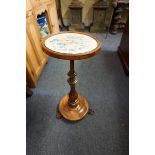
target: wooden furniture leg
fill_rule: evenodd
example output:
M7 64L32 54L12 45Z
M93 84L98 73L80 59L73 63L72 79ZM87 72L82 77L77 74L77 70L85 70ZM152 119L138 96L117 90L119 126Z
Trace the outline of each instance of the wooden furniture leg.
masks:
M89 106L87 100L82 96L78 94L75 88L75 84L77 83L76 77L76 73L74 69L74 60L70 60L70 71L68 73L69 79L68 77L68 82L70 86L70 90L69 94L63 97L60 102L58 107L57 114L58 118L64 117L66 119L72 121L76 121L82 119L87 113L91 113L92 110L89 110Z

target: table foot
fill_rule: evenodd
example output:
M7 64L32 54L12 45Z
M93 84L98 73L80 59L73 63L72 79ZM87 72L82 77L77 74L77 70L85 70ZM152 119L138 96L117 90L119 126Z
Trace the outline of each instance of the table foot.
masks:
M81 97L78 93L78 102L77 106L73 107L71 107L68 103L68 97L69 99L68 95L64 96L61 100L59 104L59 111L63 118L65 118L67 120L72 121L76 121L80 120L86 116L89 110L89 106L87 101L82 95Z
M60 112L57 112L56 115L57 120L58 119L62 119L63 118Z
M94 111L91 107L90 109L89 107L88 114L93 115L94 115Z

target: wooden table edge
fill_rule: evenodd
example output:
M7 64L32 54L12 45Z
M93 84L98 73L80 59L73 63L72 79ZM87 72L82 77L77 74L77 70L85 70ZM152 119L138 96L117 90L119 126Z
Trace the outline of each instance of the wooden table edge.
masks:
M61 32L49 35L42 39L41 43L42 45L43 51L48 55L52 57L59 58L57 59L72 60L79 60L84 59L97 55L101 49L101 42L94 36L90 34L84 32L70 31L64 31L62 32ZM88 52L76 54L70 54L57 52L50 49L45 46L45 43L46 39L47 39L52 36L60 34L64 34L65 33L76 33L86 35L96 40L97 44L97 47L94 49Z

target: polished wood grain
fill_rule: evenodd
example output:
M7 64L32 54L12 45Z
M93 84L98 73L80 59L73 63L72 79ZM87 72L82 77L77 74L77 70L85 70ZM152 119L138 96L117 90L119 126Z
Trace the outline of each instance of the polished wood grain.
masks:
M71 60L70 63L70 71L68 73L69 79L68 77L68 82L71 88L69 94L63 97L60 102L59 105L59 111L62 116L66 119L72 121L76 121L82 119L88 112L89 108L88 103L85 98L81 96L76 92L75 85L77 83L75 70L74 69L74 60Z
M73 107L77 106L78 102L79 102L78 99L78 93L76 92L75 85L77 83L75 70L74 69L74 60L71 60L70 63L70 71L68 73L69 79L68 77L68 82L70 86L71 89L69 93L69 98L68 102L69 106Z
M78 102L77 106L75 106L73 107L68 104L69 96L67 95L62 98L59 104L59 111L64 118L70 121L76 121L80 120L86 116L89 110L89 106L87 100L83 97L78 94Z
M47 36L48 37L43 38L42 42L42 46L44 50L45 53L50 56L53 57L60 59L69 60L79 60L88 58L97 55L101 48L101 43L97 38L90 34L82 32L70 31L65 31L67 32L62 32ZM79 54L67 54L61 53L51 50L45 46L45 42L48 38L58 34L62 34L60 33L77 33L86 35L91 37L97 41L97 47L94 49L88 52L83 53Z

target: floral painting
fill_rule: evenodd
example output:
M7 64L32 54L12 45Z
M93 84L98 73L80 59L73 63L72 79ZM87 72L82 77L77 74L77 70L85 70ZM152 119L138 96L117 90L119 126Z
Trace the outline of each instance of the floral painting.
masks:
M97 47L97 43L96 40L89 36L83 34L75 33L63 33L52 36L45 41L45 46L50 49L56 52L72 54L76 54L88 52L96 48Z

